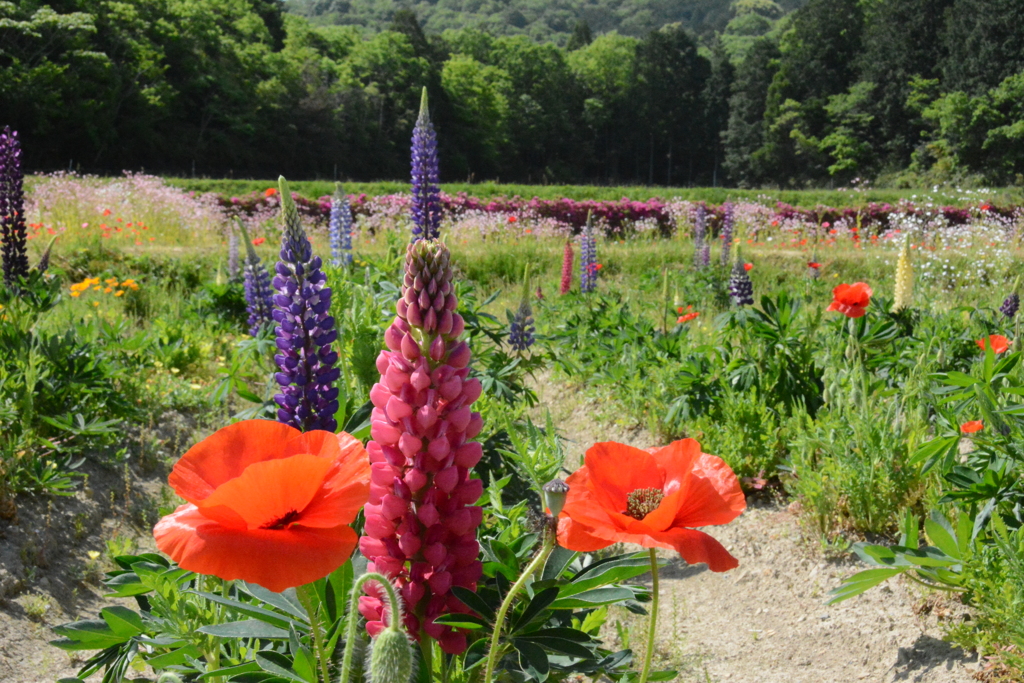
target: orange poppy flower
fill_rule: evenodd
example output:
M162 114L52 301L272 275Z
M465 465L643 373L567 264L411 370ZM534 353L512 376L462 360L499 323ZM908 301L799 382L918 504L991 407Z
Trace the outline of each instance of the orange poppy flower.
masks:
M189 450L175 465L168 482L187 503L159 521L154 530L157 547L186 570L256 583L276 593L323 577L347 561L359 539L349 525L369 498L370 461L360 442L346 433L335 434L325 431L301 432L285 424L266 420L247 420L223 428Z
M846 316L850 318L858 318L864 316L866 307L870 304L870 298L873 292L870 286L863 282L858 282L851 285L843 283L833 289L833 301L826 310L842 312Z
M584 465L566 480L570 488L559 520L558 543L571 550L590 552L621 542L675 550L688 564L706 563L713 572L727 571L738 566L738 562L717 540L693 527L725 524L736 518L745 508L745 499L736 476L721 458L702 453L699 443L692 439L683 439L649 452L623 444L611 442L594 444L587 452Z
M267 188L264 193L265 197L270 197L276 194L277 193L277 189L273 188Z
M963 433L968 433L968 434L977 432L983 429L984 426L982 420L976 420L963 423L960 428Z
M699 312L692 312L684 315L678 318L677 323L685 323L691 321L699 316Z
M753 264L749 263L744 263L743 268L744 266L744 270L749 272L754 267Z
M1008 350L1010 342L1006 337L1002 335L994 334L982 339L976 340L976 344L984 351L989 346L995 354L1000 354Z
M254 246L259 246L263 244L266 240L266 238L264 237L258 237L254 239L253 238L252 242Z

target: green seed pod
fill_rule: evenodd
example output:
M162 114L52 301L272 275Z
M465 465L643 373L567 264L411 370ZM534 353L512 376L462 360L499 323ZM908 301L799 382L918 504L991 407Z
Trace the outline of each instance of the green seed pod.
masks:
M409 683L412 677L415 660L414 650L409 638L401 629L389 627L382 631L371 643L370 662L368 673L368 679L373 683Z

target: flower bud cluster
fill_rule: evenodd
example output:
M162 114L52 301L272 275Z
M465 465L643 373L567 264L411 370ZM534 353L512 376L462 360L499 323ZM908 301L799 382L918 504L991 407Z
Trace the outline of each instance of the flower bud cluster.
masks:
M567 241L564 248L562 269L561 273L560 294L564 295L570 292L572 281L572 273L574 258L574 253L571 241Z
M596 287L598 266L597 265L596 243L592 227L588 221L580 236L580 285L581 292L586 293L592 292Z
M386 348L376 360L381 379L372 389L371 441L366 445L372 464L370 501L365 508L366 523L359 547L376 571L389 577L399 589L407 608L404 617L407 630L419 639L426 635L437 640L446 653L461 653L467 646L465 634L433 621L440 614L469 611L450 591L454 585L474 590L482 572L476 530L482 519L482 509L474 505L483 491L482 481L470 478L470 471L482 457L481 444L471 441L483 428L482 418L470 408L481 394L481 382L469 378L470 349L460 337L464 330L463 318L457 313L448 249L434 240L420 240L408 245L403 293L397 304L397 316L385 334ZM379 594L369 591L358 606L372 636L384 628L384 605Z
M17 131L13 131L6 126L0 134L0 255L2 259L3 280L6 285L13 285L19 278L28 276L29 268L26 243L27 237L24 209L23 174L21 160L22 151Z
M710 246L707 234L707 215L705 205L702 203L697 205L695 210L693 239L695 251L694 255L695 265L698 270L706 268L710 265Z
M526 351L535 341L535 328L532 307L524 297L517 310L511 317L509 336L509 344L513 350L521 352Z
M723 266L728 265L734 238L734 229L735 223L734 208L732 202L726 202L723 208L722 228L721 233L723 242L721 256L721 262Z
M439 238L442 208L440 199L439 178L438 144L435 130L429 116L427 90L423 87L420 110L413 132L411 155L412 201L411 210L413 222L413 240Z

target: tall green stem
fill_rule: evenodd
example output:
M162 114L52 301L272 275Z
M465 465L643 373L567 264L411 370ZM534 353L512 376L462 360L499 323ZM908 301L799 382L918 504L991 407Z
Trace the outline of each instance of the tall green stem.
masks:
M324 643L324 635L320 627L319 614L316 596L316 591L312 584L307 584L297 588L297 596L308 614L310 622L310 629L313 639L314 649L319 666L323 683L330 683L329 666Z
M556 535L550 529L546 535L545 541L540 552L530 564L509 591L499 609L496 618L484 674L483 683L491 683L500 650L499 643L501 631L506 617L514 599L526 584L527 580L541 567L543 566L555 545Z
M655 640L657 619L659 600L659 586L658 565L656 551L652 548L650 551L650 558L652 578L652 601L647 643L643 666L639 683L647 683L650 672L652 658L655 647Z
M348 620L346 631L345 651L343 657L341 673L337 683L349 683L355 648L355 643L358 621L358 599L363 586L367 582L371 580L378 582L384 588L388 598L390 619L392 623L401 619L401 605L396 591L388 578L378 573L367 573L360 577L353 585L350 600Z

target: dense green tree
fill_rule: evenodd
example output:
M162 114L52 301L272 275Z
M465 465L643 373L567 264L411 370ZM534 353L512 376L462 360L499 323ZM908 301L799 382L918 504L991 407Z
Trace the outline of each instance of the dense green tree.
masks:
M724 151L724 166L731 181L743 187L754 186L769 181L772 172L754 155L765 143L765 114L768 91L777 71L781 54L777 44L769 38L761 38L751 46L745 59L737 69L730 98L728 126L723 135Z
M979 95L996 86L1008 77L1024 69L1024 4L1019 0L956 0L946 14L946 27L945 38L946 56L942 63L943 85L947 91L963 91L972 95Z

